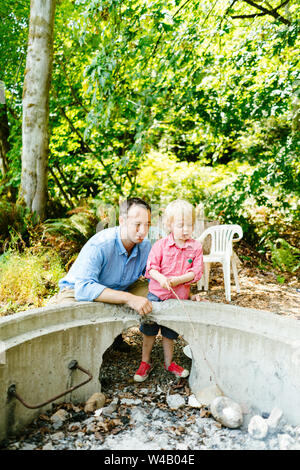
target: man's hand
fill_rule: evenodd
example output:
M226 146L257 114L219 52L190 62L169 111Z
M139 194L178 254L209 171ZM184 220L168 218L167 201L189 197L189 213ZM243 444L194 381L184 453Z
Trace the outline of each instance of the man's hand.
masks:
M149 314L152 310L152 303L146 298L141 296L131 295L130 295L129 299L128 297L127 305L135 310L141 315L145 315Z

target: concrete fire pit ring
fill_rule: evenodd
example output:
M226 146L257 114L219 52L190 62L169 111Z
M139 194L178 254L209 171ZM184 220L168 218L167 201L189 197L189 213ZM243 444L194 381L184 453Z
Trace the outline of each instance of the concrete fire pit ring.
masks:
M254 407L260 412L270 412L275 405L281 408L288 422L293 425L300 425L300 321L268 312L217 303L184 301L184 310L176 299L160 303L154 302L151 317L161 324L176 330L189 343L193 359L189 382L193 393L217 382L224 394L242 405L245 409ZM45 307L0 318L0 441L12 434L19 432L37 416L51 407L51 403L37 409L28 409L14 397L7 396L9 388L14 385L19 395L28 403L40 403L81 382L84 378L80 370L69 370L68 365L75 360L83 368L89 371L93 377L89 382L56 401L84 402L95 392L100 391L99 373L104 353L117 335L128 328L139 324L139 315L128 307L88 302L80 302L61 306Z

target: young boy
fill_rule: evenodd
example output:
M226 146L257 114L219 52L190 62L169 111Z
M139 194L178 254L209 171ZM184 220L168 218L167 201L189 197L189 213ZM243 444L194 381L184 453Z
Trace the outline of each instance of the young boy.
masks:
M196 282L201 278L203 271L203 253L201 244L195 240L191 238L193 232L195 220L195 211L193 206L185 200L178 199L170 203L165 210L164 219L165 227L169 235L154 244L149 254L146 270L146 277L150 279L148 299L152 301L162 301L176 297L172 291L173 290L180 299L189 299L191 282ZM173 362L174 339L177 339L178 335L175 331L154 323L141 323L140 330L143 334L142 360L139 368L134 376L134 381L139 382L146 380L152 368L151 359L151 351L160 328L161 330L165 364L165 369L179 377L187 377L190 372ZM200 300L199 295L195 295L190 298L196 301Z

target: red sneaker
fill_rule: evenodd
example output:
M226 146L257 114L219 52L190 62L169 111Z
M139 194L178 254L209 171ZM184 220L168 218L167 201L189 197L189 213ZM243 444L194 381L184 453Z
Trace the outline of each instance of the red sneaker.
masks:
M142 361L140 364L139 368L134 376L134 381L137 382L142 382L146 380L150 373L152 369L152 365L147 363L147 362Z
M184 378L188 376L189 375L189 371L180 366L174 362L173 361L167 369L166 368L165 364L164 363L164 368L175 375L175 376Z

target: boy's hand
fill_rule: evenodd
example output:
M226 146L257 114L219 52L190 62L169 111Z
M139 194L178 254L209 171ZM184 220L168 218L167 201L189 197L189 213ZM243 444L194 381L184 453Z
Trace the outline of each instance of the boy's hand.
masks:
M170 290L170 286L169 279L165 276L161 274L160 273L159 279L158 281L162 288L164 288L168 290Z
M181 284L182 282L180 277L176 276L174 277L168 278L169 284L171 287L175 287Z

